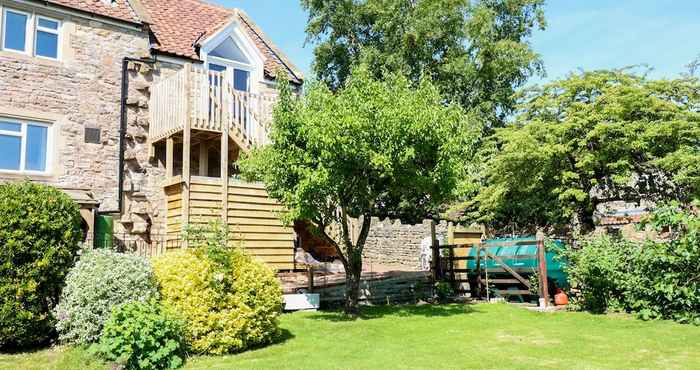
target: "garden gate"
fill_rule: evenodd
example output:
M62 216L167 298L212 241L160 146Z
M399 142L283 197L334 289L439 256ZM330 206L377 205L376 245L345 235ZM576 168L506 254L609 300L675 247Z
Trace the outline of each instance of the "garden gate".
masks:
M469 293L471 297L480 298L490 298L492 293L502 297L531 295L532 285L530 280L524 276L536 274L538 278L538 295L544 299L545 304L549 302L549 297L547 277L547 260L545 253L543 237L506 241L494 240L468 244L433 245L433 278L437 281L449 281L456 293L463 294ZM518 249L518 253L498 255L504 247L527 247Z

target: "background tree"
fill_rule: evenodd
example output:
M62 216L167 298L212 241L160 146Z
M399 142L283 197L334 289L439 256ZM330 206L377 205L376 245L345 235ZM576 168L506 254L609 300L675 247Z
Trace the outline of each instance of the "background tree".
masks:
M520 113L512 125L498 130L490 143L482 148L482 156L488 160L482 172L484 182L476 197L470 202L468 216L497 228L509 226L525 231L538 227L567 227L572 221L583 231L593 228L593 215L599 204L612 201L630 202L676 200L686 204L700 196L700 88L697 79L650 80L640 75L623 70L584 72L550 84L526 94Z
M282 85L280 99L276 107L271 132L271 144L255 150L240 163L245 177L263 180L270 195L285 204L289 211L285 216L287 220L309 220L321 237L334 246L346 271L346 314L357 315L363 248L370 229L371 217L388 217L410 220L437 213L436 209L452 196L462 167L459 163L459 153L478 137L479 128L471 130L467 117L458 105L446 106L438 91L426 79L414 90L406 78L388 74L383 82L372 79L368 68L361 67L351 74L343 89L333 93L323 82L311 85L306 96L294 99L287 85ZM353 234L353 219L357 219L359 231Z
M352 68L360 63L367 63L375 77L381 78L386 71L399 71L416 85L423 75L430 78L445 97L460 104L468 110L475 110L484 115L486 125L501 126L515 106L514 91L525 83L530 76L544 73L541 59L531 48L527 41L534 28L544 29L543 0L365 0L302 0L302 5L310 12L307 27L307 40L316 44L313 69L319 79L335 90L343 86Z

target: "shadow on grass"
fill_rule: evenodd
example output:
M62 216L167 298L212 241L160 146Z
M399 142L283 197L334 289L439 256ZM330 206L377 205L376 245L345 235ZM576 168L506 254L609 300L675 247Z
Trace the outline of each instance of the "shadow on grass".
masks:
M341 310L321 312L311 315L307 318L315 320L324 320L336 322L352 321L357 320L367 320L376 319L388 316L403 317L412 317L416 316L429 317L445 317L465 314L478 313L479 311L474 309L470 304L449 304L447 305L419 305L373 306L362 307L360 317L356 319L346 315Z
M294 338L294 334L290 331L284 328L281 328L280 331L279 335L276 336L270 344L272 345L281 344L285 342Z

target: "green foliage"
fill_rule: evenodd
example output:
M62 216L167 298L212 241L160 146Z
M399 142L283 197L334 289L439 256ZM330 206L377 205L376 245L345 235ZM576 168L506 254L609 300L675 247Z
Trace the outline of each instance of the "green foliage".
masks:
M700 85L696 79L653 80L625 71L596 71L572 75L526 94L521 112L513 124L497 131L491 142L483 147L480 154L484 163L481 174L483 185L476 196L467 203L468 217L495 227L530 231L536 227L565 227L572 223L584 232L593 228L593 215L598 205L612 201L638 202L642 201L677 200L685 202L700 196L700 151L697 139L700 135Z
M456 295L452 286L449 282L443 281L439 281L435 283L435 293L438 300L439 301L444 303L450 301L448 300Z
M109 318L114 307L132 301L146 301L152 298L157 298L157 287L152 268L147 260L139 256L113 252L108 250L89 250L84 252L80 259L69 273L58 305L55 310L57 321L56 328L62 341L81 344L97 341L104 324Z
M394 0L302 0L302 4L309 13L307 28L307 40L316 43L314 69L318 78L335 90L343 86L350 77L352 68L366 62L377 78L383 78L387 71L400 72L416 84L424 77L430 78L444 95L469 110L474 109L485 115L490 123L500 126L515 105L514 89L523 85L530 76L543 73L542 61L526 41L535 28L544 29L543 0L484 0L471 2L467 0L420 0L416 1Z
M580 294L572 300L578 307L596 312L604 312L610 310L623 310L636 313L642 319L672 319L679 322L700 324L700 230L700 217L694 212L680 210L676 203L659 209L647 223L659 231L669 228L673 231L664 240L649 240L639 243L614 239L604 236L595 237L583 243L581 249L568 251L567 256L570 262L567 269L572 286L580 290Z
M74 261L82 234L80 227L81 219L77 205L69 197L59 190L48 186L29 182L0 184L0 347L27 347L43 342L52 337L54 321L51 311L57 302L65 277Z
M415 90L407 79L393 75L380 82L372 78L368 69L364 66L355 70L343 89L335 93L322 84L310 86L308 94L298 99L294 98L287 86L282 85L280 100L276 107L271 132L271 144L255 150L240 163L244 176L264 181L268 193L287 207L286 220L309 220L323 238L337 246L347 272L355 275L354 283L359 284L362 250L369 228L369 221L373 216L421 220L427 215L437 215L440 206L450 199L463 169L462 160L469 155L480 134L480 127L472 123L458 105L446 105L435 87L425 79ZM349 219L363 217L358 240L350 240ZM328 236L330 225L339 226L340 237L337 241Z
M629 275L630 253L638 247L633 243L623 240L618 240L606 235L600 235L585 240L575 249L570 249L563 251L568 263L566 269L570 286L575 289L576 294L570 294L570 306L575 309L587 310L596 313L624 310L624 293Z
M99 343L92 346L91 351L100 355L107 360L115 362L126 369L174 369L179 367L183 364L184 356L184 346L182 340L182 323L166 314L157 302L155 300L148 302L132 302L117 306L104 326Z
M210 235L200 238L190 237L191 248L156 258L153 262L156 275L159 281L163 304L174 312L182 316L185 322L185 340L191 350L196 353L222 354L241 351L253 347L269 343L279 334L278 319L282 305L281 287L273 272L262 263L255 260L239 248L227 246L226 239L216 242L218 230L211 230Z

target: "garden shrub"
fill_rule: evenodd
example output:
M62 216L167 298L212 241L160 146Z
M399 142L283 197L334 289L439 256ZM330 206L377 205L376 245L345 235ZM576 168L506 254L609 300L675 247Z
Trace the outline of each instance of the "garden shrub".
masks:
M131 302L115 307L108 321L104 324L99 343L92 346L91 350L108 360L116 363L127 369L172 369L182 366L184 358L184 347L182 341L182 323L164 312L161 306L154 300L149 302Z
M570 298L570 306L575 309L587 310L596 313L625 310L624 294L629 274L628 268L630 255L637 246L631 242L617 239L607 235L599 235L583 240L580 246L575 249L570 249L563 253L568 263L565 267L571 287L575 289L576 294L572 294Z
M109 318L113 308L118 305L132 301L146 301L157 296L157 286L150 263L147 259L139 256L120 253L107 250L91 250L84 253L66 278L66 284L55 312L58 319L56 326L61 340L74 343L87 343L97 341L104 324Z
M255 260L240 248L227 247L225 237L191 238L193 248L168 254L153 260L154 271L159 282L163 304L181 315L185 322L185 337L191 351L198 353L220 354L240 351L271 342L279 333L278 318L282 305L282 297L280 285L274 274L267 266Z
M55 333L52 311L57 301L67 273L74 262L82 236L81 227L81 218L78 207L72 199L59 190L49 186L28 182L0 184L0 347L24 347L36 345L46 341Z
M660 208L646 223L657 230L670 229L673 233L664 239L635 242L603 236L597 236L583 242L581 248L569 250L566 255L569 260L567 270L571 284L577 291L572 296L574 307L595 312L602 312L618 310L634 313L642 319L671 319L679 322L700 324L700 249L700 218L696 213L681 210L675 205Z

